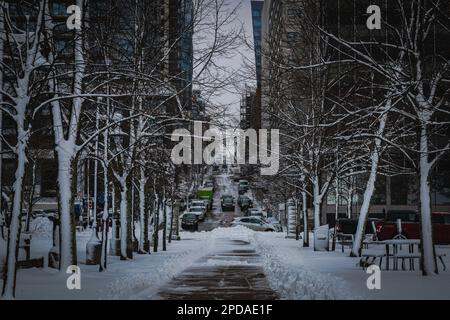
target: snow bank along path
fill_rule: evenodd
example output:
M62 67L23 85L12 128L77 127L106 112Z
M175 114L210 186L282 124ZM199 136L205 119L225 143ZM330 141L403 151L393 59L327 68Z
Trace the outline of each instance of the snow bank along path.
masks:
M262 265L270 286L283 299L352 299L344 280L332 275L311 270L304 266L290 263L291 253L278 246L272 233L255 232L242 226L237 226L230 228L216 228L210 232L186 233L185 238L181 241L179 250L175 252L168 251L156 254L161 254L161 259L156 259L145 269L137 272L129 273L115 281L108 284L102 294L102 298L111 299L127 298L131 299L150 298L156 293L158 289L203 256L215 250L215 240L223 238L250 242L262 259Z
M282 299L349 299L353 298L348 287L344 284L345 280L330 274L318 272L317 270L311 270L305 266L290 263L292 251L283 250L283 246L277 246L277 238L275 238L273 233L268 233L256 232L241 226L230 228L218 228L211 231L211 235L212 239L220 238L241 239L249 242L255 246L255 250L262 257L263 268L269 282L271 289L277 292Z
M310 269L302 265L290 263L292 253L273 242L274 238L269 236L273 234L263 234L255 232L253 236L256 246L256 250L263 258L263 264L264 270L268 278L271 288L277 292L282 299L301 300L328 299L353 299L349 289L345 284L345 280L329 274Z
M211 232L201 232L199 233L184 233L181 241L175 241L176 247L169 247L167 251L161 251L150 254L155 258L143 268L130 272L116 280L108 284L101 294L101 299L147 299L156 293L158 289L211 250L213 244ZM127 268L126 262L123 262L122 267Z

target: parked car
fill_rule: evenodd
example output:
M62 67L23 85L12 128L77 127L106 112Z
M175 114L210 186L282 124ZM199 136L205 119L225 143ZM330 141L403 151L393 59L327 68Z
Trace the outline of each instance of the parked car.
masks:
M274 227L275 231L280 232L282 231L282 229L281 225L277 219L273 217L270 217L265 219L266 222Z
M208 209L208 205L206 204L205 203L204 199L193 199L195 200L191 200L191 202L189 206L189 208L191 207L195 207L199 206L204 208L205 215L206 214Z
M240 207L242 200L245 198L249 198L245 195L239 195L237 199L237 203Z
M191 199L189 203L189 207L192 206L197 206L201 205L200 206L204 204L203 200L202 199L194 198L196 199Z
M233 202L234 205L234 197L232 195L226 194L224 195L222 195L221 200L221 204L223 203L225 199L227 199L232 202Z
M245 196L241 196L239 204L241 211L247 211L248 208L252 208L253 207L253 203L251 199L249 197Z
M215 185L213 180L206 180L203 185L204 188L212 188L213 192L215 192Z
M188 213L193 213L197 215L199 221L203 221L205 218L205 213L204 206L192 206L188 208Z
M186 210L187 206L185 199L184 198L180 200L180 210L181 212Z
M382 222L377 223L376 227L377 229L377 235L379 240L384 240L391 239L398 234L397 225L397 219L401 219L401 223L402 235L409 239L421 239L421 230L420 217L417 212L404 210L404 211L397 210L395 211L388 211L386 215L386 220ZM433 239L434 243L443 245L450 244L450 213L446 212L432 212Z
M358 223L358 219L341 218L339 219L338 219L335 225L336 231L337 233L348 234L353 234L353 236L356 232ZM376 218L368 218L365 229L365 234L374 234L375 232L373 228L372 222L376 225L383 220Z
M246 180L239 180L238 188L238 192L239 194L243 194L249 190L249 182Z
M181 227L186 230L189 229L199 230L198 229L198 215L195 213L188 212L182 215L181 223Z
M247 216L251 216L264 217L262 210L257 208L249 208L247 212Z
M268 223L263 219L259 217L238 217L237 219L236 217L232 223L232 227L233 226L241 225L256 231L276 231L275 227Z
M233 197L222 197L221 205L222 211L234 211L235 207L234 201Z
M240 167L235 164L233 164L231 168L231 172L233 176L233 181L238 182L241 177L241 172Z
M211 201L207 198L202 198L201 201L202 199L204 204L208 210L212 209L212 205Z

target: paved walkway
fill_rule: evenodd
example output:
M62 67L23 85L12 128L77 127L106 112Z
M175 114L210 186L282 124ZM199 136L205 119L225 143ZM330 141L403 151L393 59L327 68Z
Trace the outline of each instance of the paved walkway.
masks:
M276 294L269 286L260 261L261 259L250 243L242 240L222 239L216 239L214 246L217 250L204 256L192 266L188 268L164 287L162 287L155 298L160 299L193 300L216 300L245 299L272 300L278 298Z

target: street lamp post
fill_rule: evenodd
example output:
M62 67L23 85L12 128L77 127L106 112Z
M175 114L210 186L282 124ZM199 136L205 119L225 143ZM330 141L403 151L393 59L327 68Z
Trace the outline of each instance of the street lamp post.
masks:
M99 140L97 135L95 145L95 151L94 174L94 182L93 217L91 238L86 245L86 264L90 265L101 264L102 244L97 234L97 214L98 180L98 152ZM99 108L97 103L96 116L96 134L98 134L99 126ZM100 97L98 102L100 103ZM107 190L104 191L107 192Z

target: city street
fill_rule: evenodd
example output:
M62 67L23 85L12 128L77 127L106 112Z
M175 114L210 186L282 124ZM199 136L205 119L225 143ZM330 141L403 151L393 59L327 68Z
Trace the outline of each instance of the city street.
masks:
M0 0L0 300L182 300L185 307L194 300L276 300L275 305L285 300L384 299L450 299L450 0L401 0L393 1L345 0L114 0Z
M218 227L225 227L229 226L235 217L243 216L239 207L236 202L238 197L237 184L231 181L230 175L225 174L221 174L216 176L215 175L216 185L216 191L214 194L213 209L209 211L206 216L205 221L199 223L199 231L210 231ZM231 195L235 197L235 211L222 211L220 204L220 202L222 195Z

